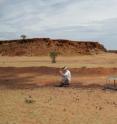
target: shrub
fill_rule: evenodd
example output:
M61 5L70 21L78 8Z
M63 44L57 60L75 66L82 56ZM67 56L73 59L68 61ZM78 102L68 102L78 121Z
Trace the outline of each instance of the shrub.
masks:
M56 63L56 58L58 55L59 54L55 51L51 51L49 54L51 58L51 61L52 63Z

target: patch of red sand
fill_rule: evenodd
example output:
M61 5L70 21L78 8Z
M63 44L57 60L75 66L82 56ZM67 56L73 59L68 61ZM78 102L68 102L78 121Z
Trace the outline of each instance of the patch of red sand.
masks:
M22 88L26 89L31 88L38 88L44 86L53 86L60 82L59 77L60 79L59 72L59 68L49 67L19 67L21 68L15 67L0 67L0 88L15 88L19 89ZM72 81L71 85L75 86L73 87L90 88L100 88L105 85L106 78L111 75L117 75L117 68L71 68L72 77Z

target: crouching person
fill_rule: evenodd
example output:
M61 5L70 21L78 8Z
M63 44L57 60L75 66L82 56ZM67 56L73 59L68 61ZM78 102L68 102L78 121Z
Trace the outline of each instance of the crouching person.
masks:
M65 65L65 68L64 66L60 72L60 74L62 78L61 82L60 87L65 86L69 86L69 85L71 81L71 73Z

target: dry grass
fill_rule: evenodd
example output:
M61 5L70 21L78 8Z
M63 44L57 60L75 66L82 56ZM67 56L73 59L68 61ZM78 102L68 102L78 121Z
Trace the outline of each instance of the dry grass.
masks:
M29 90L3 90L5 91L0 90L0 101L1 99L0 106L0 124L116 124L117 122L117 96L116 92L105 91L99 90L84 90L73 88L75 89L69 88L39 88L41 89ZM36 102L28 104L25 102L25 98L29 96L30 95L31 95L33 100Z
M0 60L0 67L6 67L10 66L15 67L23 67L42 66L56 67L60 67L66 65L72 68L72 67L74 68L85 67L83 66L88 67L117 67L117 54L110 54L112 53L108 54L110 53L106 54L92 55L79 56L65 57L58 56L60 57L57 58L57 62L56 64L52 64L49 56L47 57L48 56L40 57L2 57L1 55Z
M17 70L15 71L9 69L7 73L4 68L0 73L0 124L117 124L117 95L116 91L102 90L102 87L105 85L106 75L96 75L94 76L89 74L88 76L84 75L80 77L79 75L75 75L72 79L73 82L77 84L77 87L62 88L50 86L44 87L40 87L44 83L46 84L55 82L59 82L59 77L56 75L42 74L31 70L27 73L22 71ZM75 68L84 67L117 67L117 54L99 54L101 55L84 56L62 57L57 57L57 64L50 64L50 57L0 57L0 67L22 67L41 66L60 67L67 64L70 68L75 67ZM25 99L29 97L30 95L35 102L31 103L25 103ZM14 89L13 87L14 84Z

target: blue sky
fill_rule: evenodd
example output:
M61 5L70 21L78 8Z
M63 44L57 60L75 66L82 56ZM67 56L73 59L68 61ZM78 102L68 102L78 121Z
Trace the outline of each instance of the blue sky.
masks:
M0 40L9 39L15 39L20 38L20 35L23 34L28 35L26 36L30 38L35 37L47 37L59 39L83 40L99 41L100 43L104 44L105 47L109 49L117 49L117 0L0 0Z

